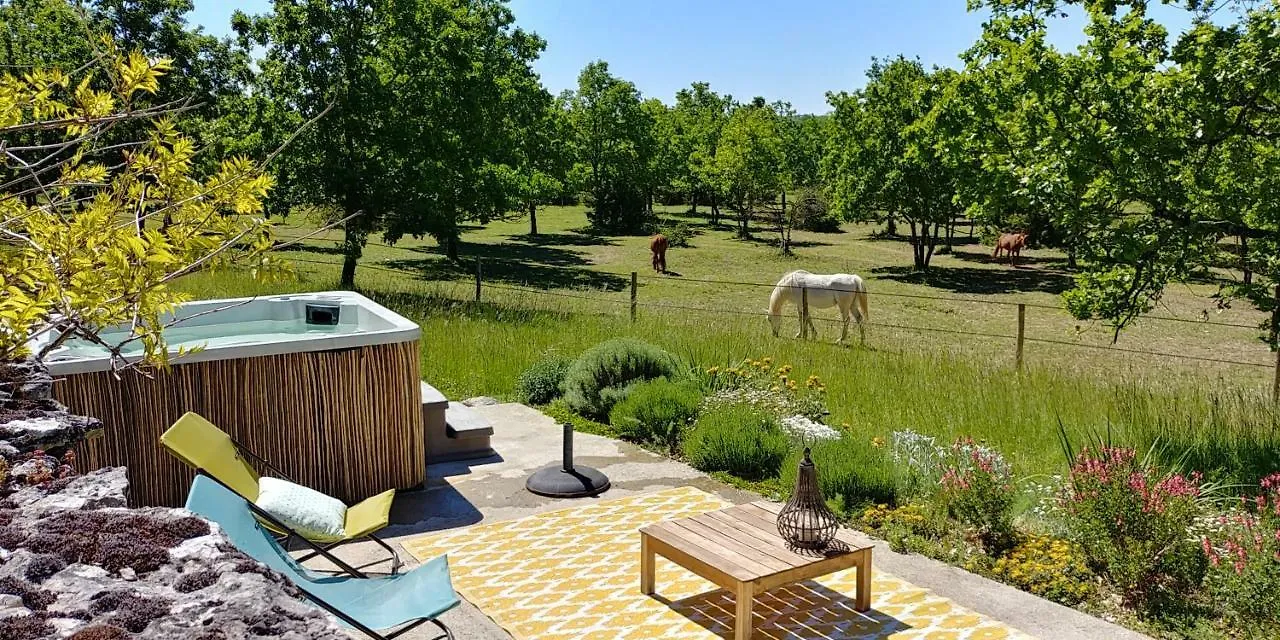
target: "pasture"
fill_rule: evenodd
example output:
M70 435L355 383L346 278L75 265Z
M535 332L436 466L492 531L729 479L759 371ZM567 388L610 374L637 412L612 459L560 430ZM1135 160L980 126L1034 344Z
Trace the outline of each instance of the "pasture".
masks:
M962 434L986 439L1008 453L1023 474L1056 473L1064 467L1057 435L1060 425L1078 437L1107 433L1141 447L1161 446L1170 460L1189 450L1188 464L1233 480L1250 481L1275 467L1279 441L1268 397L1272 360L1254 328L1264 316L1241 307L1215 312L1213 282L1171 286L1156 314L1183 321L1144 319L1120 336L1117 348L1257 364L1253 366L1135 354L1108 349L1112 336L1107 327L1079 324L1058 308L1058 294L1072 284L1063 256L1048 250L1026 250L1017 269L990 260L991 249L960 233L953 254L937 256L929 275L911 272L911 249L903 239L877 239L871 226L848 226L839 234L795 232L796 257L781 257L774 244L777 235L757 228L756 240L737 240L729 228L712 228L680 207L662 211L668 223L685 221L698 231L690 246L669 249L667 277L652 272L647 237L591 235L581 207L551 208L539 213L540 236L529 236L527 219L499 221L463 233L460 264L448 261L434 241L405 239L393 247L374 243L367 248L357 275L357 289L423 324L422 375L451 397L510 396L518 372L550 352L572 355L610 336L631 335L659 344L699 366L726 365L747 357L769 356L826 380L833 424L845 423L870 439L908 428L948 439ZM820 340L806 343L789 338L798 329L794 308L788 307L781 338L771 337L765 314L770 287L716 282L773 284L785 271L800 268L816 273L849 272L863 276L871 293L868 345L843 347L828 344L840 333L835 310L814 313ZM201 298L334 288L341 258L334 231L305 241L281 254L295 264L296 280L265 285L227 275L187 277L180 286ZM1019 377L1013 366L1017 302L1027 303L1025 373ZM630 272L639 272L637 322L629 322ZM312 230L297 219L279 228L281 238L300 237ZM482 302L473 302L476 257L482 259ZM1215 324L1196 322L1206 313Z

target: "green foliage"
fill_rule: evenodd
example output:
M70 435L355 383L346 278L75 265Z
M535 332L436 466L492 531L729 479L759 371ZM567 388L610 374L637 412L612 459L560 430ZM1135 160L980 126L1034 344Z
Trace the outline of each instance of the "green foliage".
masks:
M56 153L41 147L10 150L0 166L13 179L0 200L0 236L6 239L0 266L0 361L24 354L28 339L40 339L39 358L70 338L83 338L108 348L114 367L125 364L120 350L129 343L141 343L145 361L162 365L168 361L163 333L168 313L189 297L171 288L169 282L199 269L215 270L240 263L264 277L280 269L263 255L272 247L271 226L261 218L262 201L273 183L258 164L242 157L223 160L216 171L202 177L193 167L197 146L179 132L167 111L137 110L136 98L156 92L171 63L165 59L149 59L137 51L125 56L104 38L104 65L74 77L57 70L33 69L19 77L0 75L0 128L13 135L56 130L64 139ZM104 134L123 123L148 132L122 155L120 148L100 147ZM105 328L132 322L133 332L119 344L108 343L100 336ZM110 89L93 89L99 82Z
M660 227L658 231L667 238L670 247L682 247L686 248L690 246L690 242L696 233L690 224L681 221L673 224L665 224Z
M828 503L839 513L853 515L869 503L878 504L893 504L897 501L895 489L895 472L893 464L882 448L876 448L868 441L846 435L838 439L818 441L811 446L811 457L817 469L820 487ZM782 467L782 484L790 490L794 485L803 452L797 450L792 452Z
M992 556L998 555L1013 545L1016 536L1012 521L1012 509L1016 495L1008 464L998 452L976 444L971 438L963 438L954 443L944 464L937 496L941 505L951 517L974 528L984 548Z
M584 352L569 368L564 381L565 401L575 411L587 417L606 418L615 404L626 396L632 383L663 377L674 377L679 370L677 360L665 351L648 343L630 338L618 338L603 342Z
M263 114L263 126L276 133L293 130L297 121L327 114L281 158L284 204L330 204L341 208L345 215L360 214L344 225L342 285L352 287L356 265L369 235L381 230L391 243L406 235L431 235L442 244L448 257L457 259L459 227L466 220L488 221L514 207L544 201L554 188L555 162L542 162L534 152L555 151L556 144L529 147L544 140L534 133L551 126L550 99L530 66L544 47L543 40L514 26L514 15L502 0L429 0L357 2L353 0L276 0L273 13L240 25L243 32L266 50L259 89L271 106Z
M547 404L563 395L562 385L572 362L569 358L558 356L551 356L539 360L519 375L515 387L517 398L524 403L534 405Z
M1019 588L1070 607L1087 600L1094 592L1093 577L1086 564L1086 557L1079 546L1068 541L1044 536L1030 536L995 562L992 571L999 578Z
M614 405L609 415L609 423L628 439L664 447L671 451L677 451L685 431L697 416L703 397L702 387L691 381L671 382L664 377L635 384L624 399Z
M648 220L647 203L650 170L656 148L653 113L643 106L640 93L633 84L611 75L607 62L597 61L587 65L580 74L578 90L570 98L569 118L574 136L578 163L573 169L574 182L584 187L591 225L601 229L619 231L640 230Z
M1241 3L1235 19L1210 19L1225 2L1185 2L1196 18L1184 32L1171 37L1148 3L1043 2L990 0L970 4L992 12L982 37L967 54L966 83L954 102L959 122L968 121L968 133L948 154L974 168L975 179L962 199L990 222L1019 209L1032 212L1081 256L1084 272L1067 304L1081 319L1096 318L1110 323L1117 332L1158 302L1167 284L1210 272L1221 242L1249 240L1246 261L1258 277L1226 280L1222 285L1223 302L1243 297L1264 311L1273 309L1273 285L1279 280L1276 234L1280 226L1280 210L1273 195L1280 184L1280 114L1273 108L1280 96L1275 52L1280 44L1280 9L1275 3ZM1067 54L1050 44L1051 16L1066 4L1083 4L1088 22L1083 45Z
M834 111L830 128L832 136L822 163L822 175L830 189L833 209L845 219L863 221L905 220L909 226L915 269L928 269L942 227L961 212L954 202L959 175L936 151L945 145L950 134L929 117L931 109L941 101L955 74L946 70L926 71L920 62L900 56L887 62L875 60L867 72L868 82L861 91L827 94Z
M797 227L803 230L822 233L838 233L841 229L841 220L833 211L821 190L809 188L802 191L794 203Z
M699 200L715 203L719 195L717 177L717 156L721 133L731 111L733 102L731 97L718 95L706 82L695 82L690 87L677 92L675 105L672 110L676 133L673 145L676 153L683 154L686 160L678 169L673 179L673 185L689 194L689 201L695 203ZM718 207L712 203L712 224L718 224Z
M748 480L760 480L777 476L790 448L790 440L782 431L776 417L748 405L736 404L710 408L703 412L685 438L683 446L684 456L694 468L707 472L723 471Z
M743 105L733 111L721 132L716 158L716 187L726 198L726 202L738 213L738 234L745 237L750 234L749 222L759 208L766 203L772 203L780 192L788 185L789 180L780 118L773 108L765 105Z
M1140 610L1153 611L1183 599L1187 593L1200 584L1207 562L1189 532L1201 512L1198 502L1200 494L1199 477L1163 473L1145 461L1140 461L1132 449L1101 447L1095 452L1085 449L1074 459L1070 472L1070 491L1064 498L1067 526L1072 538L1085 550L1092 568L1110 579L1125 597L1127 603Z
M1206 583L1215 600L1221 603L1236 621L1259 621L1280 622L1280 474L1271 474L1260 482L1261 492L1251 500L1243 500L1239 508L1222 516L1217 527L1202 538L1202 548L1211 564Z

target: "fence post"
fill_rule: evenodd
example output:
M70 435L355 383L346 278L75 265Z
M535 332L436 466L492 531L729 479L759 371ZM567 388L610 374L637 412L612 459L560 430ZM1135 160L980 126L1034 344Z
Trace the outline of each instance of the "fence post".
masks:
M1024 303L1018 303L1017 319L1018 321L1017 333L1016 356L1016 368L1020 373L1023 369L1023 359L1025 332L1025 314L1026 308Z
M636 320L637 312L637 271L632 271L630 281L630 319L633 324Z
M480 257L477 256L475 266L475 302L481 302L482 273L482 262Z
M809 311L807 287L802 287L801 304L801 326L800 330L801 338L805 340L809 339Z
M1273 376L1273 402L1280 402L1280 284L1275 284L1274 297L1275 298L1271 321L1271 346L1276 355L1276 361L1275 370Z

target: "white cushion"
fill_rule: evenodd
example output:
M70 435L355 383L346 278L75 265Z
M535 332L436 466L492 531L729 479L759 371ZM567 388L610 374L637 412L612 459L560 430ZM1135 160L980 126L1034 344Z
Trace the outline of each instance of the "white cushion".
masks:
M259 495L255 504L297 533L312 541L325 542L340 540L344 537L346 506L341 501L306 487L277 478L261 477L259 484Z

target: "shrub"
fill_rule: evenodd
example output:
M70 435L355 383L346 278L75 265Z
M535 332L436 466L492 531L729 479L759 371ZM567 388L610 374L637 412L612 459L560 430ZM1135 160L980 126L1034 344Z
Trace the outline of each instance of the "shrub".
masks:
M532 405L543 405L549 403L562 395L562 387L566 374L572 363L570 359L558 356L550 356L535 363L519 375L516 381L516 391L519 401Z
M845 513L852 513L854 509L867 503L882 503L891 504L896 501L894 471L891 461L878 449L874 448L868 443L847 436L836 440L822 440L811 445L811 455L817 469L820 487L823 495L834 508ZM789 488L794 486L802 453L794 450L782 467L782 483Z
M1092 575L1087 566L1083 550L1078 546L1066 540L1043 536L1032 536L1014 548L1006 555L997 560L992 570L997 577L1021 589L1065 605L1072 606L1085 600L1093 592Z
M1238 619L1280 621L1280 473L1269 476L1261 481L1262 493L1251 500L1242 498L1242 508L1234 513L1222 516L1217 520L1221 530L1215 535L1202 537L1202 548L1210 564L1207 581L1210 592Z
M789 450L790 439L782 432L776 417L748 405L739 404L716 407L703 412L685 439L683 447L684 455L692 466L706 472L723 471L748 480L760 480L777 476L781 465Z
M808 231L826 233L836 233L840 231L841 220L831 209L828 202L819 189L807 189L802 193L794 206L799 229Z
M672 382L664 378L635 384L626 398L615 404L610 413L610 423L625 437L632 440L664 446L671 450L677 450L686 428L696 418L703 396L699 386L691 382Z
M707 386L716 391L708 400L708 406L746 403L765 410L779 418L784 418L797 415L819 422L829 413L826 404L826 386L818 376L810 375L801 382L789 363L773 368L773 358L765 357L760 359L747 359L734 366L724 367L714 366L704 371L704 380Z
M599 419L606 418L614 404L626 396L630 384L662 377L672 378L678 370L677 360L664 350L639 340L628 338L619 338L602 342L583 353L568 369L563 386L566 403L577 413Z
M1131 607L1150 610L1179 601L1200 584L1205 568L1206 560L1189 532L1199 512L1200 475L1162 474L1151 465L1138 461L1134 449L1105 447L1093 452L1086 448L1073 460L1064 506L1071 535L1085 551L1092 569L1108 577L1121 592Z
M694 237L695 233L693 229L688 223L682 221L674 224L665 224L660 227L658 232L667 238L669 247L689 247L691 239Z
M1013 544L1015 531L1012 522L1012 511L1015 495L1009 465L998 452L977 444L970 438L957 439L949 453L940 482L938 494L939 501L950 516L975 529L985 550L993 555L1008 549Z

